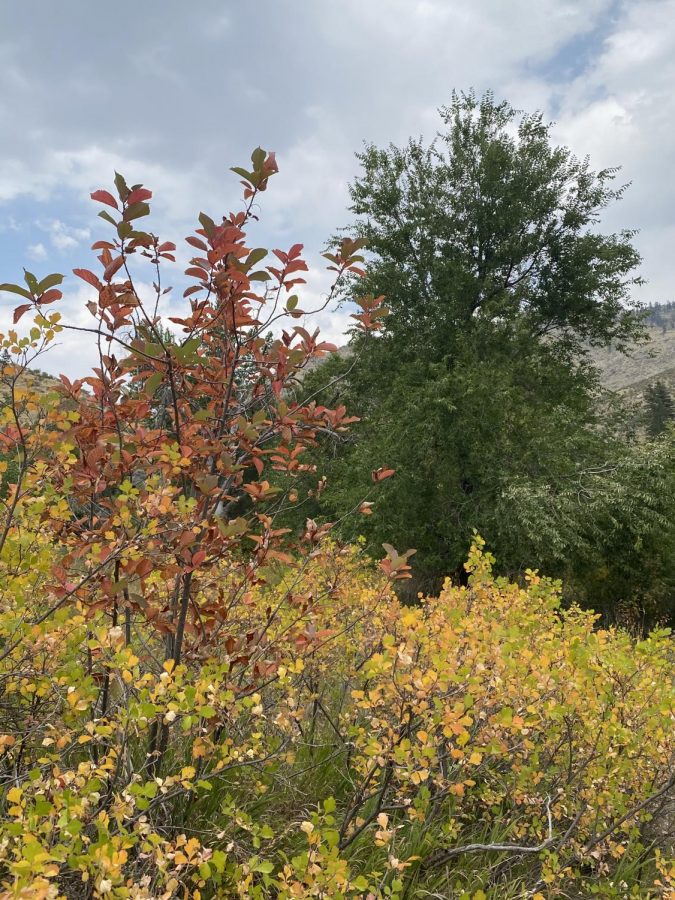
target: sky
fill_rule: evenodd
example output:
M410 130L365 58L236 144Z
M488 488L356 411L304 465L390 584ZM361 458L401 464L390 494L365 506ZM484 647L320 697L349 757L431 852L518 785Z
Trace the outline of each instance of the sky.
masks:
M109 235L89 192L111 186L114 170L154 191L150 230L179 244L194 228L200 210L216 218L240 206L240 187L228 167L246 164L256 145L276 152L280 170L261 201L261 221L250 246L282 247L303 242L310 271L302 309L319 302L329 283L320 255L328 236L349 223L348 184L359 173L355 154L365 142L403 144L410 135L432 139L439 125L437 108L449 102L452 90L490 91L526 112L541 110L554 124L553 137L580 156L589 155L594 168L622 166L620 180L632 183L623 200L608 211L602 227L636 229L645 283L636 296L644 302L674 300L675 189L675 0L328 0L202 0L197 4L178 0L120 0L112 6L76 0L47 3L41 0L8 1L0 5L0 282L20 282L24 266L39 277L80 267L98 268L90 243ZM64 335L39 365L46 371L81 377L95 361L95 349L88 337ZM91 289L69 274L59 306L65 321L87 324ZM317 319L326 338L342 343L349 310L328 310ZM8 330L16 297L0 293L0 331ZM183 285L180 265L173 282ZM181 248L180 264L191 255Z

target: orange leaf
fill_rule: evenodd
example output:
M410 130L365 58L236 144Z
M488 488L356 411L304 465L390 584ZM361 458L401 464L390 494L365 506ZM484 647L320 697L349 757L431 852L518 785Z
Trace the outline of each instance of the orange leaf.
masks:
M381 467L372 472L372 480L376 483L380 482L394 475L395 471L394 469L390 469Z

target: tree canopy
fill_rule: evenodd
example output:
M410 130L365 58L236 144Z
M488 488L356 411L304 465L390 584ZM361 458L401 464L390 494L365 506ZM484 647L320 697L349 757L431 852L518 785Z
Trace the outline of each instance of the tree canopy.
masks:
M632 231L603 235L596 227L604 210L621 197L624 187L615 187L616 168L593 172L587 159L578 161L568 149L553 145L550 127L539 114L524 115L488 94L481 98L454 94L450 105L439 110L443 129L429 145L414 138L403 148L391 146L383 151L370 144L358 156L363 171L350 188L358 228L373 255L364 286L375 294L385 293L391 313L387 333L404 337L417 351L419 338L425 355L445 355L454 344L464 340L468 331L493 326L512 334L522 330L535 339L545 337L560 350L579 352L590 344L631 341L640 333L640 316L630 295L640 257L631 242Z
M314 372L313 385L331 382L323 401L344 404L362 419L349 438L325 440L319 460L329 484L311 513L338 519L358 501L380 459L398 472L381 488L369 518L343 526L350 537L363 531L374 550L384 540L418 549L415 568L420 588L433 588L447 571L460 572L474 528L484 535L509 573L534 562L550 572L565 573L572 559L597 547L600 521L616 523L622 512L643 520L640 530L665 522L664 491L646 495L635 482L635 453L626 443L626 424L613 398L603 392L587 354L590 346L610 344L625 348L642 336L642 314L631 298L639 261L630 230L608 235L598 228L603 210L620 199L623 188L614 186L616 170L593 171L590 163L553 144L550 129L539 114L523 115L490 96L456 95L441 113L443 129L429 146L417 138L402 148L369 146L358 156L363 169L351 189L356 230L366 241L371 256L361 285L376 298L384 294L389 311L381 337L353 338L349 353Z

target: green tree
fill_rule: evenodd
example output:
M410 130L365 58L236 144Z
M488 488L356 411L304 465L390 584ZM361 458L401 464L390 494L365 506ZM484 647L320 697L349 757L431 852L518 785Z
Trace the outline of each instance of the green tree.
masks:
M668 425L675 417L675 410L672 397L663 381L657 380L653 385L649 385L644 394L646 408L645 413L645 418L647 430L650 437L654 438L664 433Z
M575 556L589 551L604 496L630 496L626 467L619 464L625 449L618 430L622 420L606 415L613 401L600 390L597 373L587 360L588 347L611 343L626 348L642 335L642 315L630 298L639 256L631 242L632 233L602 234L597 227L602 210L620 198L623 189L612 187L615 170L596 172L565 149L552 145L549 127L539 115L523 115L490 97L456 96L441 113L444 129L430 146L413 139L404 148L368 146L359 157L363 169L351 190L358 228L372 254L364 280L367 292L385 296L390 311L382 337L352 340L351 353L310 375L304 389L333 384L322 396L323 402L343 402L362 420L346 441L335 437L323 445L317 461L329 480L320 502L313 498L304 506L309 515L339 518L360 498L373 470L384 460L398 472L374 492L372 514L357 524L374 549L385 539L401 547L416 547L417 587L432 589L447 571L459 572L474 527L484 535L508 571L516 572L533 562L553 573L566 571Z
M444 129L428 147L420 140L410 140L406 147L380 150L370 145L358 157L364 170L351 189L354 211L359 217L359 228L374 256L364 285L375 294L385 293L390 310L389 334L404 335L412 350L442 357L469 333L489 326L511 333L523 330L539 342L544 336L561 352L578 353L590 344L632 341L640 331L640 321L630 297L639 256L631 242L632 232L607 235L596 230L602 210L620 198L624 188L612 186L617 170L591 171L588 160L578 161L568 149L552 146L549 127L539 114L521 116L506 103L495 103L492 96L454 95L450 106L440 110Z

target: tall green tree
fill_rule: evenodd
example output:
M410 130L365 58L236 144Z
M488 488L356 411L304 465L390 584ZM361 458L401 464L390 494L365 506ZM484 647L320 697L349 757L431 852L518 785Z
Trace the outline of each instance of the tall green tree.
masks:
M320 502L305 506L309 513L337 519L360 498L374 468L385 459L397 474L376 488L372 513L358 524L374 548L383 540L419 550L415 560L419 587L434 587L444 575L459 570L474 527L483 534L509 571L534 563L558 573L593 542L602 497L619 497L618 505L631 506L631 491L616 422L605 414L613 401L603 394L588 358L589 347L611 343L626 348L642 335L641 313L631 299L639 258L629 230L607 235L598 228L602 212L622 196L612 169L599 172L552 142L550 128L539 114L525 116L490 96L454 95L449 106L441 110L442 129L430 146L413 139L403 148L367 146L359 158L363 170L350 189L358 232L367 240L371 256L363 285L372 295L385 295L389 312L382 337L352 340L349 354L314 373L305 388L331 382L323 400L344 402L362 421L347 441L323 444L318 461L329 480Z
M479 100L472 95L454 95L450 105L440 111L443 128L431 145L412 139L404 148L367 146L359 156L363 171L351 188L353 209L373 256L365 284L374 294L385 293L391 312L388 334L403 336L412 349L442 357L468 334L489 325L511 334L522 330L539 342L545 336L560 352L577 353L589 345L632 341L641 329L631 296L640 257L630 241L634 233L602 234L597 228L602 211L620 198L624 187L614 187L615 169L593 172L587 160L577 160L570 151L552 144L550 129L540 114L521 115L506 103L496 103L490 94Z
M648 386L644 394L645 404L645 418L647 430L650 437L654 438L664 433L669 423L675 419L675 408L672 397L663 381L658 380L653 384Z

